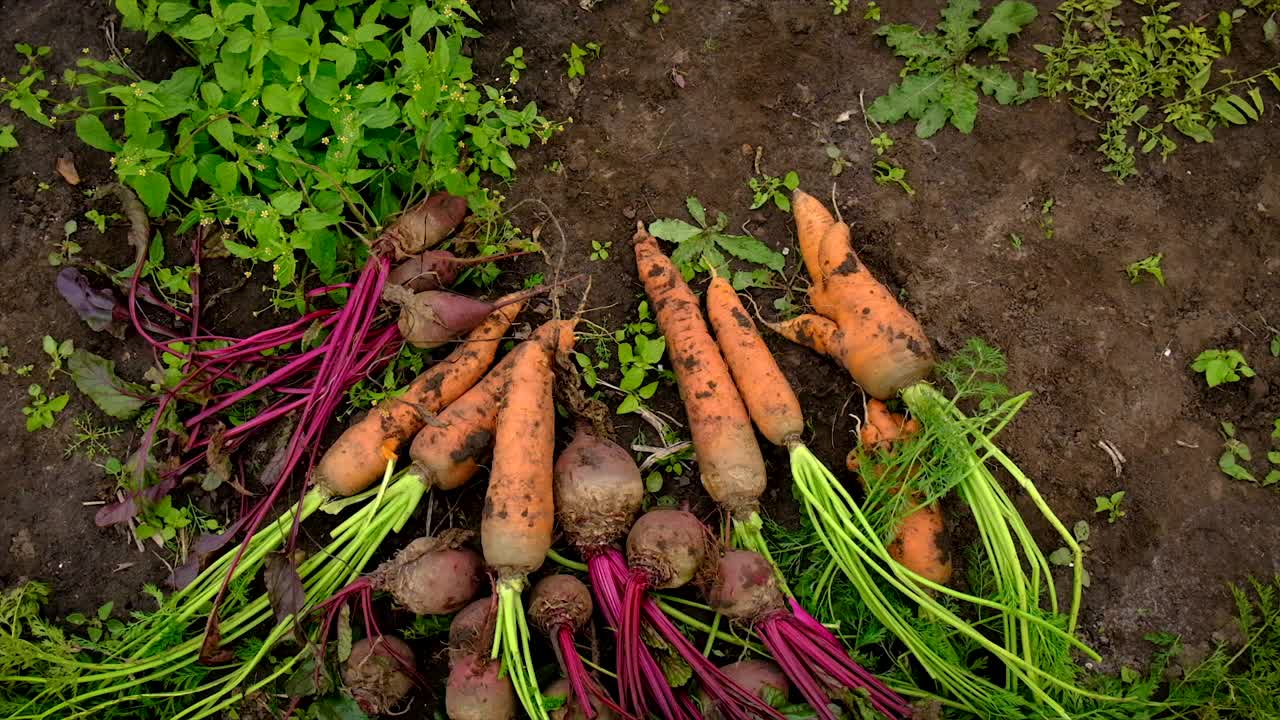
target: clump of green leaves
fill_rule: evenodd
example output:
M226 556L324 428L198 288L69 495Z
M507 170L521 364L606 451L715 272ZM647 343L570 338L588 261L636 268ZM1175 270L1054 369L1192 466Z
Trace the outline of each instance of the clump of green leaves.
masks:
M1156 253L1128 265L1125 269L1131 284L1137 284L1141 282L1143 272L1155 279L1161 287L1166 286L1161 264L1163 253Z
M906 180L907 170L895 163L877 160L872 167L874 181L879 185L895 185L908 195L915 195L915 190Z
M829 0L832 8L833 15L838 16L847 12L850 4L849 0Z
M772 201L777 208L785 212L790 212L791 206L788 193L799 187L799 177L795 171L788 171L782 179L766 174L751 178L748 182L748 186L752 190L753 199L749 209L757 209Z
M1196 372L1203 373L1210 389L1229 382L1236 382L1244 378L1254 377L1256 373L1247 363L1243 355L1238 350L1206 349L1197 356L1191 365L1191 369Z
M64 362L71 357L75 350L74 342L70 339L59 342L47 334L42 341L42 349L50 359L50 366L48 375L51 380L63 369Z
M2 124L0 127L0 155L19 147L19 143L14 134L14 126L11 124Z
M841 175L849 163L842 150L834 144L827 144L824 150L827 157L832 162L830 171L831 177L837 177Z
M610 257L610 253L612 245L612 241L605 241L591 240L592 250L588 259L594 261L601 261L606 260Z
M584 77L586 73L585 62L599 57L601 50L601 44L594 42L587 42L583 48L576 43L572 43L568 52L561 55L567 64L567 77L571 79Z
M1053 213L1055 202L1054 198L1050 197L1045 199L1041 205L1039 223L1041 231L1045 240L1052 240L1055 234L1055 223Z
M1280 483L1280 451L1272 450L1267 453L1267 461L1271 467L1261 481L1252 473L1247 464L1252 462L1252 453L1248 445L1237 436L1237 430L1234 424L1225 421L1220 424L1223 441L1223 451L1218 460L1218 467L1226 476L1239 480L1267 486ZM1276 419L1271 439L1280 439L1280 419Z
M935 32L923 33L915 26L902 24L881 26L876 32L906 64L901 73L902 79L867 108L867 116L877 122L896 123L907 117L917 120L916 133L921 138L933 137L948 122L965 134L972 132L978 110L979 90L1003 105L1020 104L1038 96L1039 89L1035 73L1025 72L1021 84L1005 70L995 65L978 65L969 56L981 48L994 60L1004 60L1010 39L1036 18L1037 12L1034 6L1020 0L1005 0L994 7L986 20L979 20L980 0L951 0L941 14L943 19Z
M654 0L651 8L650 17L651 23L655 25L659 24L666 15L670 13L671 9L670 5L664 0Z
M1223 71L1227 78L1216 86L1210 86L1214 62L1230 51L1230 15L1213 30L1196 22L1176 25L1172 14L1181 4L1151 0L1134 0L1144 13L1139 22L1127 27L1117 15L1123 0L1067 0L1054 14L1063 24L1063 38L1057 46L1037 45L1047 62L1041 76L1046 96L1065 96L1076 110L1099 125L1099 152L1106 158L1104 169L1121 181L1137 174L1136 151L1146 154L1157 151L1165 159L1179 147L1173 132L1197 142L1212 142L1218 129L1257 121L1265 109L1257 83L1265 79L1280 89L1280 63L1240 78Z
M179 550L189 545L185 539L193 532L218 532L221 526L216 520L204 517L193 506L175 507L172 496L166 496L159 501L145 508L135 529L138 540L153 539L158 546ZM186 560L181 556L180 561Z
M660 219L650 224L648 230L655 237L673 243L678 247L671 253L671 259L687 281L697 273L712 268L720 275L731 279L734 288L739 290L749 287L770 287L774 274L781 271L785 265L785 257L750 235L737 235L724 233L729 223L728 215L718 212L714 223L708 225L706 209L697 198L690 196L686 202L686 209L696 225L677 219ZM727 255L755 266L752 270L730 271Z
M1107 513L1108 524L1113 524L1120 519L1124 517L1126 513L1121 506L1126 495L1126 491L1120 490L1107 495L1103 495L1095 497L1095 514L1102 513Z
M1087 544L1091 536L1091 529L1087 521L1081 520L1076 522L1072 529L1072 535L1086 557L1092 548ZM1064 567L1074 567L1074 554L1070 548L1064 546L1058 548L1048 556L1048 560L1054 565ZM1092 583L1087 568L1083 573L1082 585L1087 588Z
M23 408L22 412L26 417L26 428L29 433L42 429L52 428L56 421L56 417L66 406L69 400L69 395L65 393L51 398L46 395L42 387L38 384L32 384L28 387L29 405Z
M462 44L480 34L468 25L479 18L463 0L417 3L400 0L359 4L321 0L285 3L216 3L209 0L121 0L124 27L171 38L195 60L157 83L140 79L122 64L86 58L64 75L64 86L84 93L63 103L62 112L77 113L76 132L87 144L112 154L116 178L135 191L152 216L179 220L178 233L198 225L219 225L231 231L222 245L236 257L269 264L280 287L292 286L311 268L325 280L343 276L347 268L363 260L364 247L352 236L370 236L402 210L438 188L467 198L483 229L504 233L509 225L495 221L499 198L480 186L486 172L509 179L516 166L510 150L548 139L559 126L540 116L535 103L518 104L514 87L479 84ZM120 130L108 130L104 118L121 122Z
M873 22L879 22L881 19L881 9L877 2L871 0L867 5L863 18Z
M78 229L78 223L74 218L64 222L64 239L54 245L54 251L49 254L47 258L49 265L56 267L71 264L82 249L81 244L71 239Z
M666 347L665 339L659 333L647 301L641 301L637 311L637 320L616 330L596 336L594 358L581 351L575 352L574 356L586 385L593 389L604 383L599 376L600 372L612 369L615 363L620 377L617 386L609 386L624 395L616 410L619 415L638 411L657 391L660 379L672 377L669 371L664 371L660 366Z
M524 61L524 52L523 47L517 46L504 60L504 65L510 67L509 84L514 85L519 81L522 71L526 70L528 66Z
M39 66L39 60L50 53L50 46L33 46L27 43L16 43L14 48L25 60L19 71L20 79L15 82L6 77L0 77L0 102L7 103L11 109L21 112L34 122L46 127L53 127L57 119L44 107L51 102L49 89L38 86L46 80L45 71ZM7 134L12 143L12 147L17 147L17 143L12 134L12 126L7 126L11 129Z

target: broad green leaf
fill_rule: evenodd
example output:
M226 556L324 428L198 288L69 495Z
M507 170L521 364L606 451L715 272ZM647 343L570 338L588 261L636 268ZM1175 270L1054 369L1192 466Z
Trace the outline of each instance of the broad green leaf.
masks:
M341 215L334 213L325 213L313 208L308 208L299 213L295 219L298 229L306 231L318 231L338 223L342 219Z
M1206 85L1210 77L1212 69L1212 63L1208 63L1195 75L1190 78L1187 82L1189 88L1192 92L1188 94L1197 94L1201 92Z
M705 227L706 223L705 209L699 199L691 195L686 201L686 206L690 215L700 226Z
M631 392L636 390L643 384L646 374L646 369L639 367L632 367L625 372L619 384L619 388L625 392Z
M1248 118L1230 101L1229 97L1221 97L1211 105L1211 109L1228 122L1238 125L1243 125L1248 123Z
M1018 0L1005 0L994 7L989 18L982 25L975 34L975 40L979 45L987 47L1001 55L1007 54L1009 37L1019 32L1037 17L1037 10L1032 4Z
M655 237L672 243L679 244L683 243L702 232L701 228L693 226L686 222L675 219L663 219L652 222L649 226L649 232Z
M1212 133L1205 125L1199 122L1188 118L1184 118L1173 123L1175 129L1194 140L1198 143L1213 142L1214 140Z
M307 718L317 720L368 720L368 716L360 708L357 702L350 695L335 695L311 703L307 709Z
M303 194L299 191L288 190L279 192L272 196L271 201L271 205L283 215L287 216L292 215L300 208L303 198Z
M78 137L89 146L106 152L115 153L120 151L121 147L111 136L97 115L85 114L77 118L75 127Z
M735 290L740 291L750 288L770 288L774 287L773 278L773 273L768 270L762 268L758 268L750 271L736 271L733 276L732 285Z
M1074 555L1070 549L1063 547L1054 551L1048 558L1051 563L1058 566L1068 566L1074 561Z
M781 271L785 265L785 258L778 252L772 249L756 238L744 235L717 235L714 240L721 249L737 258L753 263L766 266L775 271Z
M894 50L895 54L906 59L911 63L921 66L932 60L940 60L947 57L948 52L945 46L936 35L922 35L916 26L901 24L883 26L876 30L876 35L881 36L889 47Z
M794 190L798 188L800 183L798 173L794 171L790 171L784 176L783 185L787 190Z
M271 112L280 115L300 116L304 115L299 103L303 94L303 88L299 86L288 88L278 84L270 84L263 88L261 100L262 106Z
M232 124L229 118L223 117L214 121L209 124L207 129L211 137L221 146L225 149L233 153L237 152L237 145L234 138L234 133Z
M949 48L954 51L962 49L969 45L972 29L978 25L977 14L981 7L981 0L950 0L941 13L944 20L938 26Z
M673 264L679 269L686 280L690 279L697 271L702 269L700 264L703 256L711 247L711 242L706 235L698 234L689 239L678 244L670 256Z
M973 129L978 109L978 96L973 87L961 82L951 82L945 90L942 99L951 117L951 124L963 133L970 134Z
M238 184L240 175L237 165L233 162L225 161L218 164L215 171L215 183L218 190L225 194L229 194L233 192Z
M174 34L183 38L196 41L208 39L217 29L216 23L210 15L202 13L192 18L176 30Z
M67 367L77 388L88 397L105 413L114 418L125 420L134 418L151 395L150 391L143 386L120 379L115 372L115 363L83 349L77 349L68 360Z
M160 217L165 210L171 187L169 180L166 176L157 171L150 171L143 175L135 175L127 178L126 182L136 193L145 206L152 217Z
M634 412L640 408L640 399L635 395L628 394L619 405L616 411L616 413L620 415Z
M939 98L947 75L912 74L890 88L886 94L876 99L867 109L868 117L878 122L887 123L895 123L908 116L919 120L923 116L929 106Z
M977 66L965 65L964 70L969 76L978 81L980 88L984 94L994 97L999 104L1006 105L1013 103L1018 96L1019 86L1016 80L1000 67L994 66Z
M916 135L921 138L930 138L945 126L948 114L947 108L939 102L928 107L916 125Z
M176 163L170 168L170 176L173 182L174 187L184 196L190 193L190 190L197 173L196 164L189 159Z
M165 2L160 4L156 9L156 18L165 23L173 23L183 18L193 10L191 3L181 2Z

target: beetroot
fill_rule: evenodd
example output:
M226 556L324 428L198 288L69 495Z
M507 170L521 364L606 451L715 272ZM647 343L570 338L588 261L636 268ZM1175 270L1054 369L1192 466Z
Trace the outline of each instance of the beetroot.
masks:
M581 581L571 575L552 575L544 578L535 585L530 596L529 615L532 624L552 640L571 694L572 705L577 709L573 716L593 720L597 715L596 706L618 707L587 669L577 651L574 639L575 631L591 622L592 606L590 591Z
M478 552L461 546L472 536L471 532L448 532L437 538L427 537L416 539L396 554L393 559L383 564L370 578L374 588L390 592L398 604L418 615L437 615L453 613L464 607L478 593L484 573L483 561Z
M580 426L571 442L561 454L555 465L555 506L561 524L575 546L582 548L601 547L613 544L624 536L642 506L644 489L641 473L630 453L618 445L593 434L584 426Z
M541 286L508 295L492 303L443 290L432 290L416 293L397 285L386 285L383 290L383 299L401 306L397 327L405 340L416 347L424 349L434 348L457 339L461 335L475 328L497 308L547 292L550 286Z
M489 659L487 655L465 654L452 659L445 694L446 713L450 720L511 720L516 717L516 700L514 690L509 680L500 673L500 663Z
M722 666L721 672L742 687L768 703L778 699L785 700L790 693L790 684L781 669L772 662L755 659L749 659ZM724 720L722 716L705 693L700 693L699 698L704 720Z
M459 258L446 250L428 250L418 255L410 257L392 268L387 281L392 284L401 285L415 292L443 289L453 285L464 268L474 265L484 264L527 254L522 252L466 258Z
M627 537L626 549L628 563L633 572L643 573L650 588L671 589L681 587L695 578L707 560L710 538L706 528L697 517L686 511L667 508L659 508L642 515L635 523Z
M342 681L362 710L369 715L382 715L390 712L406 697L412 688L414 682L406 669L413 670L414 656L408 645L398 638L387 634L372 640L365 638L355 642L352 646L350 655L341 670Z
M437 193L400 215L392 226L383 232L374 247L381 252L393 252L398 257L407 257L421 254L447 237L465 216L468 209L466 199L445 193Z
M630 568L614 566L610 575L601 574L605 582L612 580L617 589L620 577L622 599L617 630L617 667L620 694L628 711L643 716L649 711L644 693L653 685L652 669L647 665L645 644L642 637L642 620L647 622L686 662L715 707L729 720L746 720L750 718L782 718L780 713L726 676L691 643L678 628L647 595L650 588L676 588L688 583L701 573L713 547L711 534L696 517L684 510L660 509L645 514L637 520L627 538L627 560ZM608 558L611 564L621 560Z
M792 599L789 610L781 592L771 562L752 551L735 550L727 553L719 560L713 585L708 595L712 607L731 618L750 623L786 676L799 690L821 720L837 720L828 705L832 698L853 704L855 697L864 697L877 711L890 718L911 717L910 705L871 674L851 660L839 640Z
M456 657L470 655L489 656L495 632L496 617L494 611L495 598L486 597L474 601L457 613L451 623L449 634L449 643L450 663L454 663Z
M615 720L616 715L602 702L589 701L591 715L586 714L572 692L569 678L562 678L549 686L543 692L544 696L551 698L564 698L564 704L557 708L548 712L552 720L590 720L594 718L598 720Z

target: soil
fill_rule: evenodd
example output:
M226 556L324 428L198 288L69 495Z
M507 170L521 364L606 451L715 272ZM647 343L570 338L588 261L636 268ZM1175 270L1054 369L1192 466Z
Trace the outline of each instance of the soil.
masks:
M503 191L512 202L535 198L547 203L565 234L527 204L517 214L525 228L538 226L562 274L590 273L589 319L611 329L633 317L642 294L628 244L636 221L681 216L689 194L775 247L789 249L789 274L798 263L790 217L773 209L749 210L754 168L777 177L794 169L811 192L836 203L866 264L903 297L944 356L978 335L1008 354L1010 387L1036 394L1000 441L1066 524L1085 519L1092 526L1083 629L1111 666L1143 664L1151 650L1142 635L1163 629L1199 646L1230 637L1230 583L1280 573L1275 531L1280 492L1227 478L1218 469L1221 421L1233 422L1255 453L1255 475L1280 407L1280 362L1267 349L1280 321L1278 226L1280 219L1280 114L1271 111L1250 127L1224 131L1215 144L1185 144L1167 161L1140 159L1141 176L1119 185L1100 169L1094 124L1049 99L1010 109L984 99L971 136L947 129L927 141L917 140L907 124L888 128L915 195L873 183L869 169L874 159L861 109L895 80L899 68L856 9L838 18L818 0L681 2L655 27L644 2L605 2L588 11L565 0L476 2L487 38L474 49L480 77L505 76L501 58L522 45L528 65L519 92L550 117L573 119L554 141L520 154L521 180ZM100 237L82 217L90 205L81 190L110 180L106 157L79 144L68 125L47 131L0 107L0 122L17 124L21 147L0 159L0 250L18 272L0 278L0 343L9 345L11 365L36 364L32 377L2 376L0 462L11 469L0 531L0 587L28 577L53 583L56 612L138 603L141 584L164 578L162 554L138 551L119 531L95 528L91 503L102 499L102 472L79 454L65 455L79 413L93 410L63 375L49 382L39 339L47 333L118 360L124 374L139 377L147 361L140 345L89 332L53 289L54 270L45 260L68 218L79 217L85 254L119 266L130 261L120 232ZM833 467L842 467L861 397L841 369L772 336L769 343L801 395L812 429L811 445ZM9 1L0 49L21 41L52 45L47 68L66 68L86 48L105 56L109 3ZM1259 377L1210 390L1187 366L1202 349L1239 348ZM27 434L20 413L31 381L73 396L55 429ZM152 77L167 75L178 61L171 49L122 34L136 68ZM1275 59L1252 20L1238 29L1230 65L1256 69ZM1054 41L1053 4L1040 2L1041 15L1014 44L1013 63L1035 63L1033 44ZM767 451L773 485L764 508L784 520L794 515L783 453ZM604 48L580 83L567 81L561 53L592 40ZM1130 284L1124 266L1159 251L1168 285ZM914 1L884 8L885 21L934 24L939 3ZM221 330L239 333L258 322L242 301L223 307ZM1094 511L1094 497L1123 489L1125 516L1110 524ZM56 157L72 152L84 183L70 188L53 172ZM651 405L680 419L674 391L664 387ZM838 146L850 165L833 179L826 145ZM643 426L634 415L617 419L621 438L632 438ZM1035 519L1030 524L1047 551L1056 547L1051 528ZM589 261L592 241L613 244L607 261ZM20 61L5 51L0 74L15 76ZM755 292L762 314L771 316L774 293ZM1051 237L1040 208L1053 198ZM1037 517L1029 497L1017 494L1026 517ZM529 257L517 269L547 271ZM1191 2L1188 14L1206 11L1209 3Z

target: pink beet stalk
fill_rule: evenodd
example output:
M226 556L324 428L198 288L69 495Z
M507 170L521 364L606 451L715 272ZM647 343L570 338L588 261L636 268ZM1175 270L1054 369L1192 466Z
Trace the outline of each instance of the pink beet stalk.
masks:
M709 596L712 607L731 618L750 623L790 682L797 687L821 720L838 720L828 705L834 699L851 705L862 692L875 710L890 719L911 718L911 706L873 675L853 661L837 639L793 600L789 609L777 584L777 576L770 562L754 551L734 550L725 554L718 563L716 578Z

